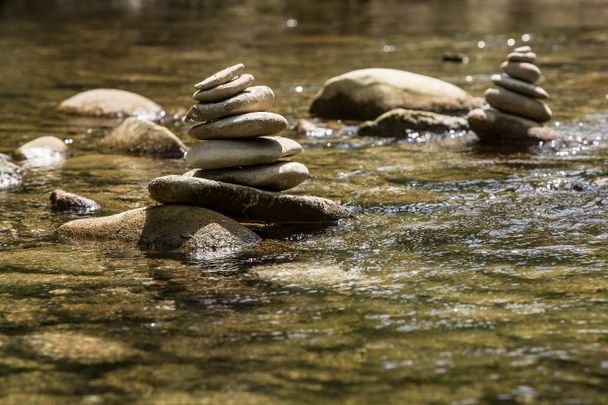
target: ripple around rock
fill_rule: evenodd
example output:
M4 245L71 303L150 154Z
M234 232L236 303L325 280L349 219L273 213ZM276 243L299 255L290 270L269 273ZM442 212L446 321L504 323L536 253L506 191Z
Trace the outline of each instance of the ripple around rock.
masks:
M67 145L60 139L54 136L43 136L32 140L21 146L15 151L15 156L17 159L24 160L35 161L42 165L46 162L51 164L59 160L63 160L68 150Z
M259 138L236 140L211 140L203 141L193 146L186 155L186 160L189 166L202 169L214 169L272 163L283 157L287 157L295 155L301 152L302 148L300 144L290 139L282 137L259 137Z
M430 112L414 110L400 109L400 108L386 112L373 121L368 121L361 124L358 130L358 134L362 136L375 136L408 137L408 131L429 131L440 132L452 130L459 130L468 129L468 124L465 118L444 115Z
M471 95L456 86L438 79L401 70L378 68L372 68L352 71L328 80L314 98L310 107L310 114L324 118L364 120L373 119L390 110L397 108L402 108L443 113L455 113L467 111L474 107L474 101Z
M500 144L524 144L537 143L541 141L551 141L559 138L559 134L550 128L542 127L540 123L496 110L492 108L486 109L476 109L470 112L467 117L470 127L484 142Z
M61 112L71 114L108 117L131 116L144 116L148 118L155 118L163 112L162 107L151 100L135 93L117 89L93 89L75 95L61 102L57 109Z
M496 74L491 76L492 82L498 86L513 91L517 93L535 98L542 99L548 99L549 95L543 88L534 85L530 83L512 78L505 74Z
M0 191L10 189L16 187L20 185L22 180L22 172L20 167L4 159L0 158Z
M224 182L273 191L283 191L295 187L300 184L308 178L309 172L306 166L300 163L294 162L276 162L270 164L228 169L202 170L192 170L183 175L187 177L195 177Z
M540 69L536 66L530 63L524 62L520 62L506 61L501 66L502 70L512 78L519 79L531 83L535 83L540 78L541 74Z
M61 189L56 189L50 193L50 200L52 211L72 211L80 213L88 213L96 211L101 208L98 203L91 199L77 195L78 194L69 193Z
M201 206L212 209L234 218L249 221L269 223L331 223L351 216L340 204L320 197L300 196L258 190L254 188L198 178L172 175L153 179L148 186L151 197L157 201L166 204L189 204Z
M112 150L131 154L156 156L164 158L183 158L187 148L179 138L166 128L152 122L133 117L130 117L125 120L102 139L101 145Z
M502 88L490 88L485 93L486 99L491 106L504 112L509 113L536 121L541 122L545 122L550 120L552 116L552 112L548 106L542 102Z
M242 72L244 68L244 64L237 64L221 70L209 77L198 83L193 86L199 90L203 90L210 89L230 81L236 77Z
M244 74L233 80L219 86L205 90L199 90L193 94L193 99L202 102L214 102L227 99L238 94L250 86L254 81L253 75L249 74Z
M77 241L110 241L115 240L138 246L143 249L160 250L177 250L193 254L202 254L224 249L233 249L257 242L259 238L256 234L231 219L211 210L195 206L183 205L164 205L160 206L140 208L105 217L80 219L69 222L59 227L57 232L59 236Z
M200 103L193 105L187 115L186 119L191 119L199 122L203 122L217 119L242 113L264 111L272 107L274 99L274 93L268 86L252 86L241 93L224 101L215 103Z
M237 115L209 122L198 124L190 128L188 134L194 138L203 140L208 139L255 137L275 134L280 132L287 128L288 124L287 120L281 115L269 112L251 112Z

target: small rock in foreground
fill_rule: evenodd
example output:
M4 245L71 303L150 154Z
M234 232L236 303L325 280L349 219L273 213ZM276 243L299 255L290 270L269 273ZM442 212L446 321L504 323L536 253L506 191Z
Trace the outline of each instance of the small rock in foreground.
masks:
M179 138L166 128L152 122L133 117L130 117L125 120L102 139L101 145L115 151L125 152L130 154L156 156L163 158L183 158L187 148Z
M158 250L177 250L192 254L203 254L225 249L233 249L258 242L259 238L255 233L241 225L237 222L218 213L201 207L182 205L163 205L136 209L105 217L91 218L74 220L60 226L57 231L60 236L77 241L119 241L134 245L143 249Z
M225 215L242 220L269 223L304 223L317 222L321 223L334 222L351 216L348 211L339 204L330 200L318 197L300 196L264 191L249 187L193 177L171 175L153 179L148 185L148 189L152 198L157 201L164 204L188 204L201 206L218 211Z
M421 131L442 132L452 130L464 130L468 129L468 124L465 118L444 115L425 111L413 110L399 108L384 113L373 121L367 121L361 124L358 129L358 134L362 136L408 137L408 130L417 131Z
M91 199L77 195L78 194L69 193L61 189L56 189L50 193L50 199L51 209L54 211L73 211L79 213L90 213L98 210L102 207L98 203Z
M111 117L134 116L139 116L152 119L158 117L163 111L161 106L149 99L138 94L127 91L116 89L94 89L79 93L61 102L57 109L62 113L90 116Z

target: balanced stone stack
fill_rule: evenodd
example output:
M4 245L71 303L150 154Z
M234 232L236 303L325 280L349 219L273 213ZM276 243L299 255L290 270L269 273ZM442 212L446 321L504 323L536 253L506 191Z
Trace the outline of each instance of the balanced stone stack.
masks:
M199 122L190 129L189 135L200 141L186 155L187 164L199 170L187 173L192 176L275 191L282 191L297 186L307 178L309 173L305 164L279 160L296 155L302 151L301 145L293 140L275 135L287 128L288 124L284 116L266 111L272 107L274 99L274 92L267 86L250 86L255 78L250 74L241 74L244 68L242 63L222 70L207 78L194 86L197 90L192 97L199 102L190 108L187 118Z
M152 198L163 204L181 204L201 206L240 220L269 223L332 222L351 216L340 204L320 197L289 195L281 192L301 184L309 175L307 167L303 164L282 159L298 155L302 150L301 144L277 134L287 128L288 124L283 116L267 111L273 106L274 92L268 86L251 86L255 78L251 74L242 74L244 67L242 63L222 70L195 85L196 91L193 97L198 103L191 107L186 119L197 122L189 131L189 135L200 141L186 153L186 162L195 169L180 176L166 176L154 179L149 183L148 188Z
M482 141L494 143L525 143L554 140L560 137L555 131L542 125L552 118L552 112L548 105L543 101L549 98L548 93L542 88L534 84L541 78L541 71L534 63L536 59L536 55L528 45L514 49L501 66L503 73L491 76L491 80L498 87L488 89L485 93L485 98L490 107L472 110L467 117L471 129L480 137Z

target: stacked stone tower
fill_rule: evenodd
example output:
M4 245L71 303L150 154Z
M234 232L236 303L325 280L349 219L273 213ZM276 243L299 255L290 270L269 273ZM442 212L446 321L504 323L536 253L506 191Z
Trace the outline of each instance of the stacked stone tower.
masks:
M544 101L549 98L548 93L542 88L534 84L541 78L541 70L535 65L536 55L529 46L523 46L515 49L501 66L503 73L491 76L491 80L498 87L488 89L485 93L485 99L491 107L470 111L468 118L470 127L483 141L497 143L525 143L552 140L558 137L557 133L542 124L552 119L552 111Z
M301 163L280 160L300 153L302 149L300 144L290 139L275 135L287 128L288 124L284 116L266 111L272 107L274 99L274 92L267 86L250 86L255 78L250 74L241 74L244 68L243 63L223 69L193 86L197 90L192 97L199 103L192 106L186 118L199 122L190 129L189 135L200 141L185 155L188 165L197 169L185 175L275 191L282 191L297 186L308 177L308 169Z

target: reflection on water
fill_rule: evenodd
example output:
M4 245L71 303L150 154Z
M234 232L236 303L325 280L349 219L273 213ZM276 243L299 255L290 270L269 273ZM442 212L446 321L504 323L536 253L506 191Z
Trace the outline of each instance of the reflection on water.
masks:
M316 402L329 399L343 402L566 403L602 403L608 374L607 226L608 182L607 33L608 5L602 0L395 1L377 0L306 2L286 0L224 1L91 1L55 0L0 3L0 153L7 153L36 136L53 135L73 141L69 158L57 165L27 168L22 187L0 195L0 402L53 403L79 402L208 403ZM243 61L258 81L276 89L276 111L294 119L306 116L308 101L328 77L353 69L374 66L406 69L448 80L480 96L507 52L507 42L530 43L538 54L562 141L528 148L499 151L477 143L473 134L413 134L407 139L357 138L351 125L320 123L320 132L289 134L305 145L300 160L310 168L313 177L295 191L341 200L358 218L324 229L259 228L264 242L242 251L202 258L146 252L106 245L66 245L54 238L55 227L79 215L51 213L47 195L58 186L100 201L103 216L152 203L145 188L150 177L186 171L184 162L99 154L96 143L116 121L61 116L54 111L58 102L78 91L98 87L119 87L149 96L168 110L162 122L188 143L183 115L190 104L191 84L220 67ZM440 57L447 51L467 54L469 64L443 64ZM87 342L75 350L64 342Z

